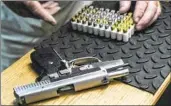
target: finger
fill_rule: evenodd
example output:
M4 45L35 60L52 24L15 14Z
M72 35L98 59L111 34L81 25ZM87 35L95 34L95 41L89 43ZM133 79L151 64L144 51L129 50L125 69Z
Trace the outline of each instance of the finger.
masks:
M56 24L56 21L51 14L46 11L38 1L32 1L30 4L30 8L31 8L34 14L39 16L44 20L53 24Z
M157 19L161 13L161 8L160 5L157 9L157 11L153 19L152 18L152 22L151 20L148 26L150 26L153 22L157 20Z
M54 3L54 1L49 1L44 3L43 2L42 7L44 7L44 8Z
M136 4L133 18L135 22L135 23L139 23L138 22L142 17L146 9L148 4L147 3L146 1L137 1Z
M137 30L141 30L148 26L148 22L149 24L151 20L152 20L156 13L157 9L157 5L156 4L155 5L156 1L150 1L148 4L148 6L143 16L140 20L136 26L136 27Z
M56 7L60 5L56 2L55 2L47 7L51 8Z
M120 1L120 10L119 8L120 13L124 13L128 11L129 10L131 5L131 1Z
M53 15L58 12L61 8L59 7L53 7L53 8L46 10L52 15Z

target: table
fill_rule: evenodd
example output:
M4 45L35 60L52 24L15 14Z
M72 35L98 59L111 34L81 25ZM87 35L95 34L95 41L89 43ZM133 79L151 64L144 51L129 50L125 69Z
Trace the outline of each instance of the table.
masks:
M158 90L154 95L131 86L118 81L113 82L107 86L103 86L90 89L77 92L72 94L68 94L39 102L33 104L36 105L154 105L159 99L171 81L171 75L170 73L161 86ZM13 87L20 86L18 85L28 84L34 82L36 77L37 77L36 73L32 70L31 65L30 54L35 50L32 50L29 52L24 56L8 68L1 73L1 104L4 105L11 105L16 102L14 102L15 98L13 94Z

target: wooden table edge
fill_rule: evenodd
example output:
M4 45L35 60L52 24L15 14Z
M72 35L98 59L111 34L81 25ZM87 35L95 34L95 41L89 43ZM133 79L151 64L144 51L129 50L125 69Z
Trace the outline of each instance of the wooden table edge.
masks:
M155 105L162 95L168 86L171 82L171 71L170 73L166 78L162 84L154 95L153 100L154 100L151 105Z
M155 105L160 98L161 96L164 92L168 86L171 82L171 72L164 81L157 91L154 95L152 94L153 95L152 102L151 100L150 104L147 105ZM13 65L15 65L15 63L23 59L26 55L30 55L33 51L36 51L33 49L31 50L18 60L9 67L2 72L1 71L1 75ZM122 82L120 83L124 84L129 86L131 86ZM150 94L152 93L146 92ZM3 104L1 105L6 105L4 104Z

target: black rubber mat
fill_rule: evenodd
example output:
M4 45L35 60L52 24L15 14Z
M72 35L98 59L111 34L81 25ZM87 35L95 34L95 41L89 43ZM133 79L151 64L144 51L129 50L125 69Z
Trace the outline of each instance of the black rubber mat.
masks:
M31 57L34 67L36 67L36 71L40 74L43 69L42 67L49 69L50 67L52 72L56 70L57 64L54 66L48 64L48 60L57 62L59 61L54 59L51 50L47 47L51 47L58 51L64 59L69 60L80 57L90 56L94 56L104 61L107 60L118 59L122 59L130 64L129 66L130 72L129 76L118 79L123 82L152 93L153 95L163 82L166 77L167 77L171 70L171 4L166 2L162 2L162 14L158 19L152 26L141 32L136 32L132 37L129 42L126 43L113 40L80 32L73 31L69 23L64 26L58 31L54 33L51 37L42 41L39 45L35 47L36 51L32 53ZM104 6L102 4L97 6Z

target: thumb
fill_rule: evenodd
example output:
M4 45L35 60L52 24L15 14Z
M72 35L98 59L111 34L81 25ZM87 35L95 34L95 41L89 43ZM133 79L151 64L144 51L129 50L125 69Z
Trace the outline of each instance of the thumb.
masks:
M128 11L129 10L131 5L131 1L120 1L120 10L119 8L120 13L124 13Z
M56 24L57 23L53 16L49 13L48 14L48 10L47 12L40 3L41 2L35 1L32 1L25 3L28 8L36 15L43 19L44 20L51 23L52 24Z

